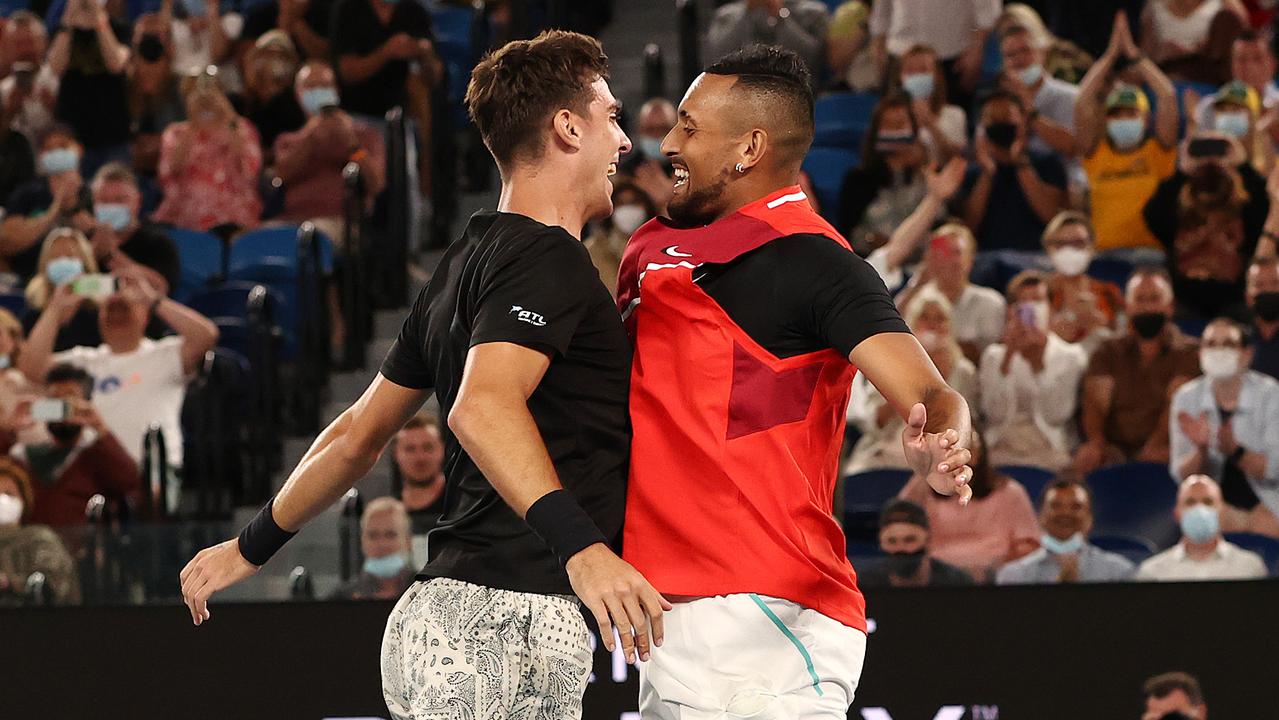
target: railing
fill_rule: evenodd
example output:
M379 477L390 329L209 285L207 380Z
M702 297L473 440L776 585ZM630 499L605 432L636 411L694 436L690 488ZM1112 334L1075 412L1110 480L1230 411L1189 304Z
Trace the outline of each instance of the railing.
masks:
M339 556L340 578L344 583L358 573L363 564L363 556L360 541L360 521L364 505L360 492L356 488L352 488L342 497L340 508L339 537Z
M702 65L700 55L697 0L676 0L677 22L681 79L681 87L687 87L702 72Z
M364 232L365 218L365 187L359 163L350 162L343 170L345 192L344 205L344 252L339 273L341 292L341 305L346 333L341 365L346 369L364 368L366 361L366 344L371 338L371 307L369 301L369 275L367 271L367 251Z
M373 290L376 305L381 308L396 308L404 306L408 300L408 249L411 219L409 193L417 191L410 187L407 159L407 125L402 107L391 108L386 115L386 176L387 230L375 255L377 265L375 269L376 276L381 280Z

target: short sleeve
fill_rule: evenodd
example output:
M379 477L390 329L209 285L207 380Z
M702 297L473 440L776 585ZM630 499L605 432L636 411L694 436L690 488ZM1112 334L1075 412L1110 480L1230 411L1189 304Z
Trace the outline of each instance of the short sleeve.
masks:
M575 239L546 232L509 245L494 255L482 272L473 305L471 346L493 342L507 342L531 348L552 356L566 354L578 327L600 289L599 278L584 247Z
M425 355L425 345L422 331L425 321L428 305L427 296L429 285L421 291L384 360L381 369L381 374L387 379L399 386L414 389L428 389L434 386L434 372Z
M787 286L782 297L794 296L811 309L803 321L808 331L845 357L861 342L877 334L889 332L910 333L878 272L866 261L829 238L818 236L802 236L791 239L795 246L779 270L779 277Z
M1037 159L1034 164L1036 172L1042 181L1057 188L1065 189L1067 185L1066 171L1062 162L1055 154L1045 154Z

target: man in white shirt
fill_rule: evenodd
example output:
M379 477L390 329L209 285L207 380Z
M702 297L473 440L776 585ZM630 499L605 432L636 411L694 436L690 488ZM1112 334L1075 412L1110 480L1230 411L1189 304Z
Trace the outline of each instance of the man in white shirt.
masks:
M59 329L88 298L72 292L72 282L56 287L48 306L34 327L22 352L19 367L30 378L42 378L49 364L66 362L86 369L97 381L92 401L105 422L136 462L141 460L146 431L153 422L161 426L170 467L180 468L184 459L180 416L187 380L196 372L206 352L215 345L219 335L216 325L197 312L159 294L140 270L131 267L118 273L119 290L99 301L99 328L105 344L95 347L77 347L62 353L51 353ZM178 334L153 341L144 334L153 313Z
M1063 468L1070 462L1075 443L1073 426L1080 384L1088 363L1088 356L1082 347L1064 341L1049 329L1050 308L1046 275L1030 269L1019 274L1009 283L1008 296L1010 307L1003 342L988 346L982 354L979 373L981 406L986 422L985 438L992 463L1031 465L1056 470Z
M1001 37L1000 46L1004 62L1002 85L1019 96L1030 111L1026 126L1030 133L1028 147L1033 151L1057 154L1064 162L1075 154L1074 111L1078 90L1076 86L1047 75L1044 68L1046 50L1028 28L1012 25Z
M1252 338L1242 325L1231 319L1218 317L1205 328L1199 352L1203 375L1184 384L1173 396L1170 413L1170 471L1177 479L1204 472L1220 484L1223 497L1222 524L1227 532L1248 531L1279 537L1279 381L1250 369L1253 352Z
M1000 0L956 0L939 7L937 0L878 0L873 4L869 24L873 50L881 68L885 67L888 55L899 56L915 45L921 44L933 47L942 63L953 91L973 92L980 78L986 38L998 19L1001 4Z
M1138 569L1136 579L1146 581L1235 580L1265 578L1268 574L1263 560L1257 555L1225 540L1220 531L1221 489L1213 479L1205 475L1192 475L1182 482L1179 489L1175 514L1183 532L1183 539L1175 546L1146 560Z

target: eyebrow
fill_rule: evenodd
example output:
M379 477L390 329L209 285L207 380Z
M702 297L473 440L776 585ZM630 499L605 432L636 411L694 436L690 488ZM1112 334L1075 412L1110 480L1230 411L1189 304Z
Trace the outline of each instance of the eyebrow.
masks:
M681 108L678 112L680 118L686 121L686 123L696 125L696 121L689 112L685 109Z

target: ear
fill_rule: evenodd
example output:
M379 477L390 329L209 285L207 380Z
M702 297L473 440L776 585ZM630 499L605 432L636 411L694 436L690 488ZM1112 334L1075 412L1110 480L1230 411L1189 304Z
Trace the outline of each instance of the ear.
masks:
M552 125L554 134L558 142L571 151L579 150L581 146L583 133L580 124L582 120L569 110L564 108L557 111L552 117Z
M766 131L758 127L749 131L743 138L739 157L739 161L745 170L753 167L760 162L769 148L769 138Z

